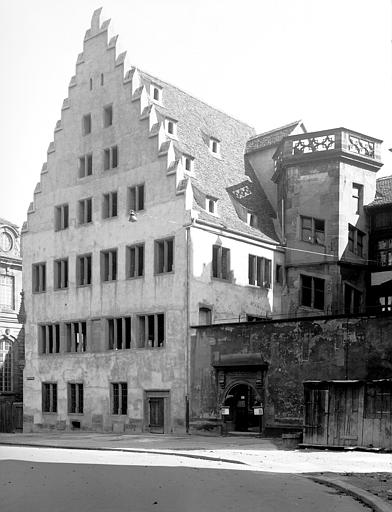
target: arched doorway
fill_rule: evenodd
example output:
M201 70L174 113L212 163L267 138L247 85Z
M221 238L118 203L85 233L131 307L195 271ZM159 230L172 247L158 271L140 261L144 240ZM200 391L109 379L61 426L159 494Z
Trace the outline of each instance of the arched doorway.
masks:
M229 407L230 412L229 416L225 417L225 422L227 423L228 430L232 430L242 432L258 432L260 423L260 417L254 415L253 407L260 404L261 397L260 396L253 387L246 383L239 383L234 385L227 391L224 402L225 406Z

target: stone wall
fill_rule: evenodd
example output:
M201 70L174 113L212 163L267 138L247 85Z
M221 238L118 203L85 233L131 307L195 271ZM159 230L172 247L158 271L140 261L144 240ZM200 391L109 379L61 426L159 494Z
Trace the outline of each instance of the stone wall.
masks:
M217 373L213 365L218 366L230 356L239 360L245 356L258 355L267 366L264 379L264 418L266 427L275 427L281 425L302 424L303 404L303 380L351 379L375 379L392 377L392 315L380 317L322 317L289 321L272 321L268 322L219 325L198 328L192 340L191 415L192 420L209 419L219 419L219 412L221 396ZM254 381L256 382L256 371L254 371Z

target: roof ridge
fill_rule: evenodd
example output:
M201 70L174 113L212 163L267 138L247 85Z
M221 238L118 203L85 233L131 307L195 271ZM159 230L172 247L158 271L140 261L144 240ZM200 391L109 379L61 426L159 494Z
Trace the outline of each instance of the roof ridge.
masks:
M388 179L392 179L392 175L388 175L390 176L385 176L377 178L376 180L377 182L383 180Z
M300 119L296 121L268 131L257 134L249 138L249 140L251 140L258 137L267 135L283 130L290 127L291 126L295 126L302 122L302 120Z
M143 71L143 70L135 66L135 69L142 74L152 79L156 80L173 88L178 90L197 101L209 107L242 124L255 131L254 127L235 117L212 105L181 88L167 81L161 79L153 75L147 71Z

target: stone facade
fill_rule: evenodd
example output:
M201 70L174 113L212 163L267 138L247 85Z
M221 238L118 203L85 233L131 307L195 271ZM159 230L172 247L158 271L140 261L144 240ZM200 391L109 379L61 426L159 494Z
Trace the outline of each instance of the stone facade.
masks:
M108 22L100 23L100 10L94 13L62 110L34 195L23 230L24 268L24 288L26 300L26 366L24 374L24 430L29 431L44 429L89 429L103 431L141 431L177 432L184 430L189 396L190 335L189 325L261 317L280 312L280 293L272 288L276 264L283 265L283 255L270 218L261 216L263 206L257 186L244 173L244 147L253 129L195 99L176 88L135 68L127 69L124 54L116 55L116 37L108 39ZM257 274L250 286L247 264L250 254ZM249 222L250 213L261 222Z
M23 385L24 345L23 312L21 308L22 274L22 261L20 249L20 238L19 231L16 225L4 219L0 219L0 398L15 401L21 401L23 396Z

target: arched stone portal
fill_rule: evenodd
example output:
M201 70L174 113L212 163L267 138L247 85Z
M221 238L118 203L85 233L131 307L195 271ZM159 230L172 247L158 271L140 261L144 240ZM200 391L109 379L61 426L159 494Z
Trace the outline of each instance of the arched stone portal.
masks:
M237 383L230 388L226 394L224 401L224 405L229 407L230 411L230 415L225 419L228 429L241 432L258 431L260 422L259 417L254 415L254 405L260 405L261 397L259 393L250 385L246 383Z

